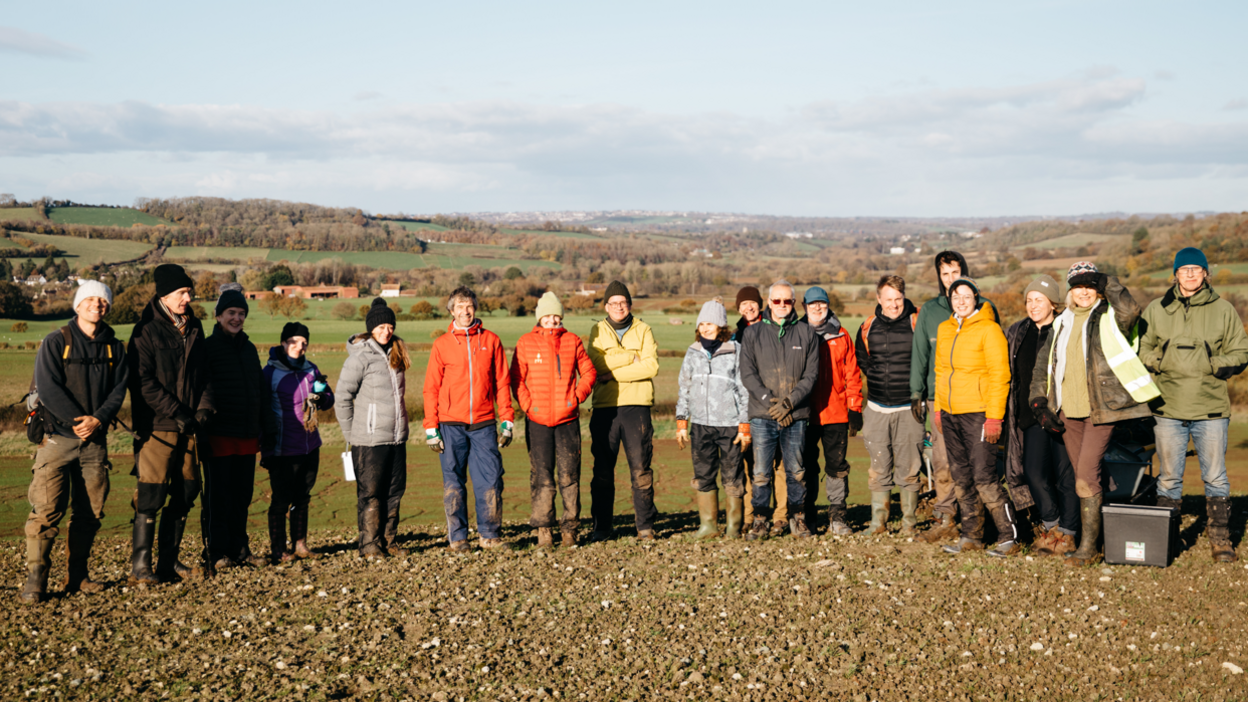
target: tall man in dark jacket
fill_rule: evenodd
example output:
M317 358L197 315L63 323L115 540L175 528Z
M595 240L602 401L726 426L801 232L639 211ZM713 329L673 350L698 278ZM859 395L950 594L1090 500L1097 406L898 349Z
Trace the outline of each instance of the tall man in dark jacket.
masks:
M789 282L782 280L773 284L769 291L770 311L761 323L748 327L743 336L740 370L742 381L749 393L749 414L755 454L753 493L754 522L748 536L750 540L765 539L769 533L767 513L770 506L773 458L777 449L781 449L786 477L788 509L793 534L800 538L809 537L803 506L805 498L803 460L806 426L810 417L810 395L815 386L819 371L819 340L811 326L799 322L795 309L795 291Z
M736 295L736 305L740 316L731 340L741 344L746 328L761 322L766 312L766 306L758 288L752 285L740 288ZM776 505L773 515L771 536L781 536L788 527L787 496L787 486L785 481L772 483ZM746 495L752 495L753 479L754 451L749 450L742 453L744 466ZM744 523L747 527L753 523L753 509L752 500L745 500ZM773 464L773 474L780 461L780 455L778 449Z
M913 341L917 312L912 302L905 297L905 281L901 276L885 275L877 282L877 306L874 314L859 327L855 343L858 366L867 377L867 400L863 413L863 437L871 462L869 470L869 486L872 496L872 518L869 531L876 534L886 533L891 491L895 486L900 492L903 520L903 533L915 530L921 463L919 444L923 441L924 425L915 421L910 411L910 375Z
M102 321L112 302L112 291L99 281L87 281L78 288L74 300L75 317L64 328L47 335L36 357L35 384L45 417L46 438L36 455L29 494L32 508L25 525L27 552L27 579L19 597L23 602L36 603L46 595L51 549L67 507L72 507L67 536L68 565L64 591L98 592L104 587L88 578L89 554L102 517L109 486L106 430L124 401L128 376L124 346L116 339L111 328Z
M212 415L211 402L205 395L207 376L204 360L204 335L202 325L189 310L194 282L179 265L165 263L154 270L156 292L132 331L129 350L132 413L134 422L137 487L133 503L135 508L130 580L137 583L154 583L188 576L193 572L177 560L187 516L200 490L201 481L196 454L196 431ZM159 562L154 573L152 569L152 549L156 527L156 514L161 510Z
M963 255L955 251L943 251L936 255L934 263L938 277L939 295L923 304L914 329L910 372L911 410L914 419L921 424L925 424L929 409L933 409L935 398L935 351L938 326L953 315L946 288L959 278L970 278L970 270ZM918 539L932 543L955 536L958 530L954 520L957 513L957 503L943 437L940 431L933 426L932 434L933 448L932 458L936 497L933 513L936 524ZM976 306L988 299L979 296ZM997 308L991 305L995 317Z

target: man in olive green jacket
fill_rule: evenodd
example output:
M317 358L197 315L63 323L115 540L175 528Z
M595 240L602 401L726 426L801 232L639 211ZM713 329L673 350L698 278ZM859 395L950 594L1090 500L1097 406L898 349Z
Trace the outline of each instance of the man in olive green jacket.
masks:
M1162 396L1150 403L1156 422L1155 435L1159 464L1158 505L1179 509L1188 440L1194 443L1205 487L1209 537L1214 561L1231 562L1236 560L1228 525L1230 513L1230 487L1225 464L1230 414L1227 380L1248 366L1248 336L1234 307L1208 285L1208 262L1201 250L1189 247L1177 252L1174 262L1175 284L1163 297L1150 303L1141 316L1139 358L1153 375Z

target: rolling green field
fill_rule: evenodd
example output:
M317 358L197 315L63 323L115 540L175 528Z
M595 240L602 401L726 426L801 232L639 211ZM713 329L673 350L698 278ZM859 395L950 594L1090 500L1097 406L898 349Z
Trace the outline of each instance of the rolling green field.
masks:
M502 246L461 244L430 244L426 253L374 251L336 252L322 251L293 251L269 248L208 246L204 247L178 246L169 247L165 257L172 261L184 261L190 264L197 260L235 261L245 263L253 259L262 259L272 262L286 261L292 263L338 259L348 263L380 269L405 270L431 267L455 269L473 265L489 268L515 266L526 272L535 267L558 269L562 266L557 262L511 258L517 251ZM70 237L48 237L59 244Z
M71 261L71 265L80 265L90 263L111 263L139 258L152 249L154 245L143 242L124 240L92 239L70 236L44 235L22 232L21 236L35 242L55 246L66 252L68 257L79 261Z
M379 220L383 224L389 224L399 226L409 231L430 231L439 232L450 231L447 227L431 223L407 221Z
M501 231L506 234L518 234L538 236L547 236L576 239L601 239L601 237L595 234L589 233L558 231L532 230L518 229L502 229Z
M256 247L191 246L171 246L166 250L165 257L171 260L188 261L214 259L223 260L233 260L241 262L245 262L251 259L266 259L271 249Z
M63 207L52 208L49 214L49 220L64 224L79 224L96 226L129 227L137 224L146 226L165 225L172 224L167 221L130 208Z
M286 261L292 263L310 263L326 260L339 259L345 262L379 269L406 270L425 267L429 265L421 255L408 252L370 251L360 252L300 251L290 251L279 249L269 249L266 260L273 262Z
M41 219L34 208L6 208L0 209L0 221L10 220L11 221L36 221Z
M1083 246L1093 244L1102 244L1126 239L1127 235L1112 235L1088 233L1076 233L1037 242L1015 246L1013 249L1020 251L1026 248L1041 249L1051 249Z

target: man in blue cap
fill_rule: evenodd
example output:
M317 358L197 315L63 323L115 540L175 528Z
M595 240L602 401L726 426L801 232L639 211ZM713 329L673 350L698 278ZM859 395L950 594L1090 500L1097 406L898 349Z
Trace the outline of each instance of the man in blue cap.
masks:
M1215 562L1233 562L1237 559L1229 531L1230 487L1225 464L1231 408L1226 382L1248 366L1248 339L1242 321L1231 304L1220 297L1208 283L1208 260L1201 250L1189 246L1177 252L1174 262L1175 283L1163 297L1150 303L1141 316L1139 358L1153 375L1161 396L1150 404L1156 421L1155 436L1160 466L1157 505L1180 510L1183 475L1189 439L1194 444L1205 487L1208 537Z

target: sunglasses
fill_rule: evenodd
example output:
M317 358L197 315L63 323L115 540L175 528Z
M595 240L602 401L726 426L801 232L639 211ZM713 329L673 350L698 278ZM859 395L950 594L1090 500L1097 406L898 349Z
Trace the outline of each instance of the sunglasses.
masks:
M773 306L792 306L796 299L771 299L770 302Z

